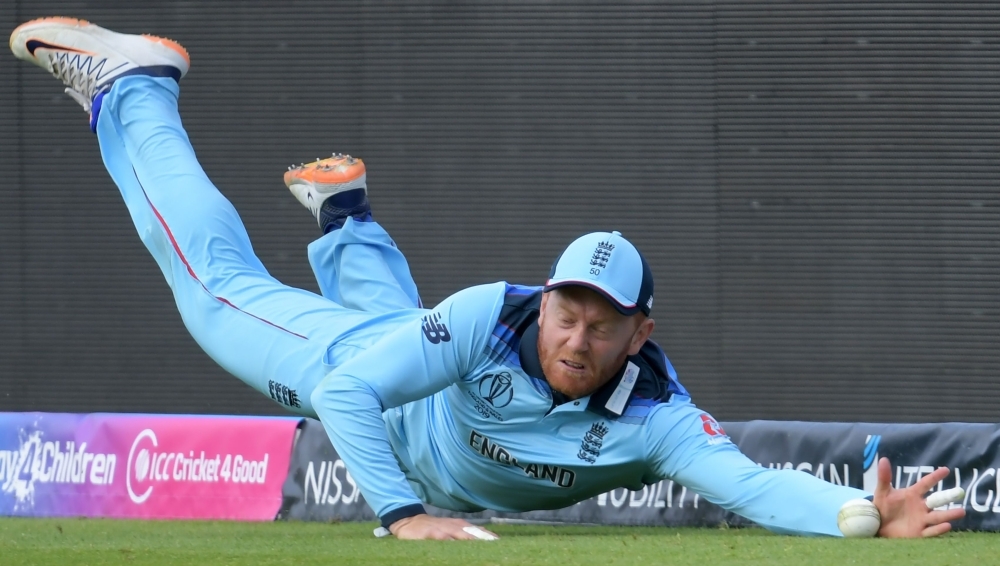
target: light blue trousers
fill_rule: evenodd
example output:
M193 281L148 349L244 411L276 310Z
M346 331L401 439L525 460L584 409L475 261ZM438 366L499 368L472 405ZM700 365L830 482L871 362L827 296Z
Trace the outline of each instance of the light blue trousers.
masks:
M234 207L212 184L197 160L177 110L178 86L172 79L135 76L120 79L105 96L96 129L104 163L121 192L140 237L163 272L187 329L209 356L230 373L299 414L315 416L309 396L337 360L395 327L400 309L412 310L419 305L418 293L404 257L378 223L348 220L343 229L329 233L309 246L309 259L324 296L284 285L271 276L254 253L249 237Z

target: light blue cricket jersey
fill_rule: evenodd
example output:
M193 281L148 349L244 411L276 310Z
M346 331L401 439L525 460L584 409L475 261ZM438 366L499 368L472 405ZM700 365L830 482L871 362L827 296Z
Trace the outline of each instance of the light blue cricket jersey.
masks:
M565 506L618 486L634 488L669 477L722 507L782 532L838 534L835 517L842 502L865 493L829 484L800 471L763 469L743 456L705 413L693 406L661 350L649 342L612 381L589 398L558 404L543 377L534 350L539 290L500 283L464 289L430 310L409 307L420 303L404 257L377 223L349 222L310 246L310 257L324 297L285 286L271 278L255 256L237 212L214 187L197 162L176 110L178 83L168 78L134 76L118 80L105 98L97 127L104 161L122 194L141 237L171 285L177 305L192 336L220 365L256 389L305 414L317 414L369 503L385 522L421 510L421 499L448 508L518 510ZM249 315L268 324L246 324ZM301 390L302 400L284 393ZM326 374L318 386L311 381Z
M537 320L542 288L513 286L502 282L461 290L430 311L421 311L329 374L311 396L312 404L367 501L386 524L419 511L421 501L456 511L496 510L515 511L561 508L619 487L636 490L669 477L710 501L780 533L840 535L835 518L844 501L867 495L859 490L831 484L799 471L764 469L748 459L733 445L710 416L694 406L663 351L650 340L611 381L587 398L559 403L544 378L537 355Z

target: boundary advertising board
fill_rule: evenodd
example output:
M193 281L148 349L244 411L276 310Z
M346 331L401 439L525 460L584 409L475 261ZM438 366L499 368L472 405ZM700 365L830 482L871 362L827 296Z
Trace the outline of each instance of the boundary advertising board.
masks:
M280 488L286 476L298 418L100 414L0 413L0 515L27 516L73 516L129 518L273 520L281 502Z
M721 422L722 434L728 434L741 450L761 466L797 470L837 484L873 491L876 480L876 463L881 455L891 458L894 487L909 486L941 465L951 468L951 474L934 488L938 491L961 485L968 492L964 501L951 506L964 506L968 516L954 525L957 529L1000 531L1000 426L992 424L943 423L932 424L817 423L777 421ZM428 511L436 515L598 524L688 526L749 525L749 521L725 511L671 480L664 480L635 491L616 489L563 509L522 513L501 513L488 511L472 514L461 514L432 508ZM298 520L335 521L355 521L376 519L319 423L308 419L303 422L284 489L284 500L280 517Z

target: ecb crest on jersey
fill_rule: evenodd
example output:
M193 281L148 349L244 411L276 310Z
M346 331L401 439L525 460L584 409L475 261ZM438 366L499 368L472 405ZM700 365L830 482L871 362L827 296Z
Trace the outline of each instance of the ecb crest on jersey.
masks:
M604 438L609 432L608 426L603 422L598 421L592 424L591 428L584 436L577 457L591 464L595 463L600 454Z

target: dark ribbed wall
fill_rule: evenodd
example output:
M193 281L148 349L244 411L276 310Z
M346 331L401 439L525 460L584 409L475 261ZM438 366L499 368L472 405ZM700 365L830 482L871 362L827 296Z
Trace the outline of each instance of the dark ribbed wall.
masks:
M79 16L117 30L168 35L188 47L194 64L182 87L181 112L206 172L240 210L259 255L275 276L291 285L315 289L304 249L318 233L309 215L284 189L280 177L287 165L339 150L365 157L375 214L404 250L426 303L433 304L466 285L502 279L537 285L562 247L585 230L619 229L646 253L656 276L656 336L700 404L725 419L776 418L897 421L996 420L998 205L997 11L988 3L651 3L612 7L602 3L281 3L102 2L101 6L17 0L0 5L0 24L10 31L25 19L54 14ZM279 408L216 367L185 332L159 271L137 238L80 110L45 72L4 55L0 65L0 323L0 410L280 413Z
M716 21L717 147L722 374L730 396L755 401L732 407L741 419L758 416L757 407L766 404L768 417L923 420L997 420L1000 362L998 304L998 184L1000 108L997 104L1000 12L993 3L936 2L734 3L718 5Z

